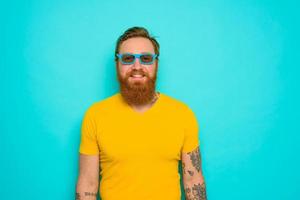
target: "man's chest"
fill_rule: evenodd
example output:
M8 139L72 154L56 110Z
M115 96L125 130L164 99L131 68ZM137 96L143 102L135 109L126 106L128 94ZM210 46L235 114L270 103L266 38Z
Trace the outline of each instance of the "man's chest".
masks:
M140 120L126 120L117 122L113 120L107 120L105 124L101 128L98 133L98 142L102 159L109 161L118 161L127 160L132 158L137 159L180 159L180 153L183 142L184 136L183 128L177 123L171 120L160 120L159 119L150 121Z

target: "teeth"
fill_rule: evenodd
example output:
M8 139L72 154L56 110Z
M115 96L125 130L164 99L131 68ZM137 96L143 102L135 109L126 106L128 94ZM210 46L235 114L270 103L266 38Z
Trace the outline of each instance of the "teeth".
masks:
M134 77L140 77L138 78L143 77L143 75L137 74L135 75L131 75Z

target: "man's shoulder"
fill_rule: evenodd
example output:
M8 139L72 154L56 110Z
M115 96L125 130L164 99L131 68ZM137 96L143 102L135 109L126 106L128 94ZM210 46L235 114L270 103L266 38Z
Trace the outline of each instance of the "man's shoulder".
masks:
M197 121L196 112L184 101L174 97L167 95L164 94L163 96L165 100L164 109L166 112L172 115L172 117L177 117L182 121L180 122L188 123L192 122Z
M168 95L164 93L161 93L163 97L165 100L165 105L166 105L172 109L176 109L177 111L188 112L192 111L190 107L187 103L182 100L181 100L178 98Z

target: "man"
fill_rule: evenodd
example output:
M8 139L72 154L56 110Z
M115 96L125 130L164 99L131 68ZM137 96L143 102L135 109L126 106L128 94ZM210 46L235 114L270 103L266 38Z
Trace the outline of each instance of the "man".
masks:
M182 161L184 191L187 200L201 200L206 199L206 189L201 167L201 158L199 148L197 119L191 109L182 102L155 90L155 86L158 68L159 44L148 32L144 27L133 27L124 32L118 39L115 52L115 59L118 78L120 85L120 92L92 105L85 114L82 125L80 149L80 170L76 190L76 199L85 200L96 199L99 188L101 200L180 200L181 193L180 186L180 175L178 171L178 162ZM99 184L99 172L102 178Z

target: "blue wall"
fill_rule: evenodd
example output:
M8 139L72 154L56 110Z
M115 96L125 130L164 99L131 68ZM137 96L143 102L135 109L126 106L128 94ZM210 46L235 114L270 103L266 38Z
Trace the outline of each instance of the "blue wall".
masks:
M13 1L1 2L0 54L1 74L1 97L0 146L1 150L0 181L1 199L31 199L58 200L73 199L78 167L78 148L80 136L80 125L84 112L91 104L117 92L118 88L113 59L113 52L116 39L126 28L137 25L146 27L156 36L161 45L161 55L158 78L158 89L187 103L196 113L200 126L200 138L204 172L209 200L228 199L232 200L269 199L275 200L290 199L299 199L300 166L299 91L299 24L298 3L290 1L170 1L98 1L94 0L86 1L20 1Z

